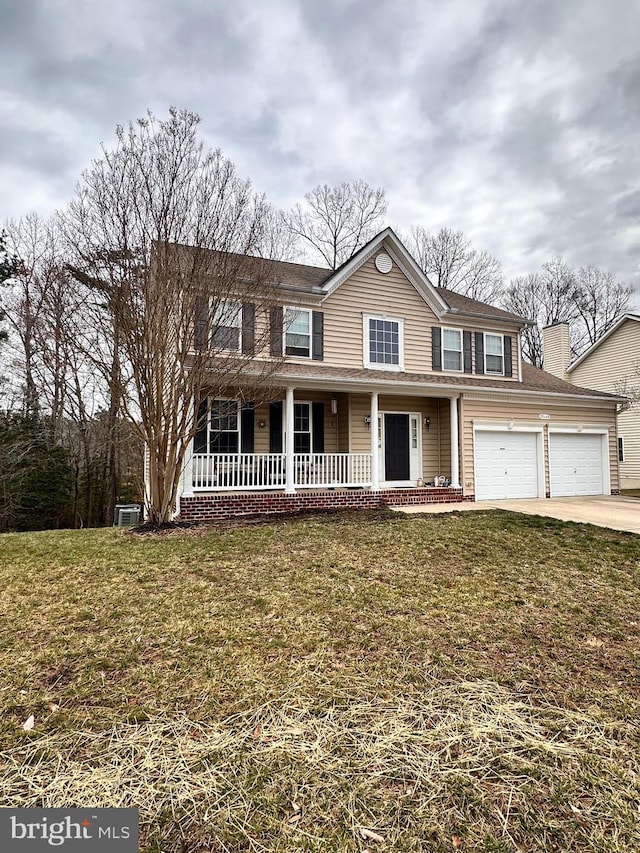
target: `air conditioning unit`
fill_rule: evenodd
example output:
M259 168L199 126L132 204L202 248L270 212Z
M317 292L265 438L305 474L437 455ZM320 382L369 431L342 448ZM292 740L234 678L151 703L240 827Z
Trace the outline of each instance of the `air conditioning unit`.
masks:
M114 525L118 527L132 527L139 524L141 511L139 504L131 504L129 505L116 505L114 515Z

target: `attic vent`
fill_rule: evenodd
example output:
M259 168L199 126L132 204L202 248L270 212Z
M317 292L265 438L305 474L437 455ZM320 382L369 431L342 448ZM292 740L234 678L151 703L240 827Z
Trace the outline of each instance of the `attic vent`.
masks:
M385 274L391 271L393 265L391 259L387 253L381 253L376 256L375 261L375 266L379 272Z

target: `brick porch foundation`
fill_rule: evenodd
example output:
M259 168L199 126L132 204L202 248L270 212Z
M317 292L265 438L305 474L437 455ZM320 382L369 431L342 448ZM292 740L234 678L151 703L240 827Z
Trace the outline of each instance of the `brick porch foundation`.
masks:
M418 505L424 503L460 502L474 499L473 495L463 496L462 489L446 488L409 488L374 492L363 489L343 489L302 492L287 494L280 492L254 493L230 493L181 497L179 519L183 521L203 522L269 514L307 512L318 510L339 510L374 509L386 506Z

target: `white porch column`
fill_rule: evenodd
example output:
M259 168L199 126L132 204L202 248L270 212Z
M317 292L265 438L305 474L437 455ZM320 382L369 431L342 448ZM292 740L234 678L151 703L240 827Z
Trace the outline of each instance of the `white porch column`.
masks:
M285 484L285 492L291 494L295 493L294 476L294 389L290 387L286 388L285 407L285 469L286 473Z
M373 491L379 491L379 459L378 436L378 392L372 392L371 397L370 416L371 420L370 425L371 459L371 487Z
M185 449L183 465L181 476L180 495L187 497L193 496L193 451L194 441L191 437Z
M450 429L451 451L451 486L455 488L460 488L459 445L458 410L458 397L450 397Z

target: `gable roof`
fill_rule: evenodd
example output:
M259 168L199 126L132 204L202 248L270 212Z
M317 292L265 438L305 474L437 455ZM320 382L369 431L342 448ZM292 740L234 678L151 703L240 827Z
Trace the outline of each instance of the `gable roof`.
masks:
M596 341L580 356L571 364L566 369L565 373L571 373L577 366L590 357L593 352L599 348L601 344L614 334L626 321L640 322L640 315L637 314L627 313L620 318L603 336Z
M392 229L388 227L372 238L347 261L339 267L322 285L327 297L332 293L367 261L371 258L376 251L383 248L392 256L409 281L435 313L439 316L447 312L449 307L446 301L430 281Z
M380 249L388 251L411 283L437 315L442 317L448 314L462 315L477 319L491 319L526 325L534 325L532 321L494 306L444 288L434 286L392 229L387 227L376 235L350 258L335 270L303 264L263 259L262 264L271 282L281 287L319 296L324 299L332 293Z

